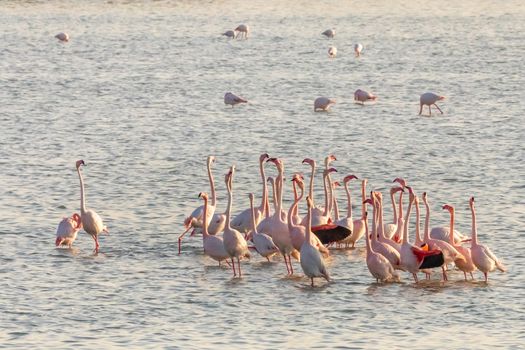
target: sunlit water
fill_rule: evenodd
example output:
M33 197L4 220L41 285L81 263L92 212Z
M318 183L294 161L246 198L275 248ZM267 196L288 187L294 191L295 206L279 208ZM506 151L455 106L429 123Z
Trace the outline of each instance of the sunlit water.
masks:
M417 5L407 1L366 3L360 2L176 2L45 2L2 1L0 15L0 347L9 348L306 348L468 348L521 347L524 341L523 240L524 209L523 94L525 63L525 8L521 1L462 1ZM231 272L203 255L200 235L185 240L182 254L177 256L177 239L185 216L201 203L197 193L209 190L205 168L206 155L218 157L214 169L221 212L226 206L223 175L231 164L238 166L234 184L234 213L248 207L248 192L261 196L257 160L262 151L283 159L288 180L294 171L310 171L300 160L311 156L320 166L325 155L336 154L337 179L351 173L369 179L370 187L386 193L394 177L406 177L418 193L429 192L433 226L448 224L448 215L440 209L445 202L456 206L458 230L470 234L469 196L477 198L479 236L509 267L508 273L491 273L488 285L477 272L475 281L463 282L461 272L451 272L451 281L443 284L437 279L416 285L407 273L399 284L375 284L366 267L362 240L355 250L334 250L328 264L334 282L317 281L313 290L295 261L296 277L288 278L281 258L267 264L258 255L243 264L243 279L232 279ZM86 161L85 176L88 206L98 211L111 231L101 238L101 254L92 255L93 241L81 232L72 250L54 248L54 233L61 218L79 210L79 185L73 162L81 158ZM417 116L419 94L430 90L448 97L440 103L445 115ZM251 26L251 37L245 41L231 41L219 34L244 22ZM379 95L377 103L363 107L353 103L353 91L359 87ZM324 94L338 101L330 113L313 113L313 100ZM246 97L251 103L231 109L221 99L228 90ZM58 43L52 36L66 30L72 38L68 44ZM354 57L352 47L358 40L366 47L360 60ZM337 30L336 38L329 40L319 34L331 26ZM331 44L338 47L338 58L329 60L326 51ZM321 176L317 174L316 200L322 201ZM359 189L353 184L355 212L359 213ZM290 204L290 185L285 186L285 206ZM267 166L267 174L275 177L275 167ZM391 217L390 203L386 201L386 216ZM340 207L347 209L340 190Z

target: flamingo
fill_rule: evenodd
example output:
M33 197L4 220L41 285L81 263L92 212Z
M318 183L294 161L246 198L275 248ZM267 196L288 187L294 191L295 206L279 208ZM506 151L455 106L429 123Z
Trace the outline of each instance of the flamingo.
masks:
M56 40L57 39L61 42L68 42L70 37L69 36L68 34L64 32L61 32L55 35Z
M295 249L300 250L304 242L306 235L306 227L302 225L296 223L292 220L288 220L288 228L292 243ZM304 193L304 183L301 177L293 177L292 182L298 186L300 190L300 195L295 198L293 203L289 210L288 216L289 218L294 217L292 213L296 210L299 203L303 197ZM312 241L312 245L318 249L325 257L329 256L329 250L324 246L316 235L313 235L311 239Z
M377 98L378 97L366 91L359 89L357 89L354 93L354 101L361 102L362 105L364 105L364 102L372 100L373 101L375 101Z
M408 239L408 225L412 206L415 200L415 194L409 187L409 202L404 221L402 217L399 218L398 226L403 226L403 241L401 247L401 264L403 268L411 273L416 283L418 283L417 273L421 270L419 269L442 266L444 262L443 252L436 250L431 250L425 251L411 244ZM428 258L428 260L424 259Z
M211 194L211 205L209 204L207 220L208 222L208 232L213 235L223 231L225 222L225 214L215 214L216 206L216 194L214 180L211 169L212 165L215 161L215 156L207 156L207 171L210 184ZM203 211L204 207L202 204L192 212L184 221L184 225L186 229L178 238L178 254L181 254L181 249L182 239L190 229L194 228L191 235L194 235L195 229L203 226Z
M245 103L249 102L245 99L230 92L227 92L224 96L224 103L232 106L232 108L236 105L241 103Z
M328 54L329 58L335 58L337 55L337 48L334 46L330 46L328 50Z
M328 38L332 38L334 37L336 33L335 29L328 29L321 33L321 34L327 37Z
M356 57L360 57L361 55L361 53L363 49L363 45L359 43L356 43L354 46L355 55Z
M76 239L79 229L82 228L81 218L79 214L75 213L70 217L64 217L58 226L56 233L56 239L55 244L58 248L58 246L66 246L70 248Z
M313 183L315 175L316 165L315 160L309 158L305 158L302 162L302 164L307 164L311 166L311 175L309 183L309 193L308 195L314 204L313 189ZM321 221L321 217L323 216L324 210L323 208L314 205L312 209L312 225L315 226L327 223ZM306 226L306 217L302 220L301 225ZM325 187L325 196L327 196L326 185Z
M420 108L419 115L423 114L422 113L423 105L427 105L429 109L429 117L431 114L431 105L433 105L443 114L442 110L437 106L436 102L440 100L444 100L446 96L441 96L433 93L431 92L426 92L420 96Z
M371 204L373 208L373 222L371 238L371 246L374 251L384 256L391 264L395 269L402 269L400 262L400 253L396 249L389 245L378 240L376 228L378 223L377 222L378 213L379 205L378 201L375 197L372 192L370 197L364 201L365 205L367 204ZM367 225L366 224L366 220L364 220L363 226ZM367 213L365 210L365 216Z
M365 204L366 197L366 193L367 179L363 179L361 182L361 195L362 201L361 199L362 207L361 218L353 220L353 228L352 233L348 239L351 244L352 242L352 248L354 248L356 243L365 233L365 223L364 216L366 212L366 202Z
M265 162L269 157L268 153L264 153L260 155L259 160L260 175L261 175L263 187L262 192L262 198L260 206L257 208L255 208L255 217L257 226L261 221L265 213L267 196L268 194L265 174L264 167ZM232 227L240 231L240 232L247 233L251 228L251 207L239 213L231 222Z
M311 242L312 237L311 218L311 209L313 205L312 201L307 196L307 208L308 206L307 217L306 236L300 250L300 263L305 275L311 279L311 286L314 287L314 277L322 277L329 281L331 280L325 266L323 258L320 252Z
M398 252L400 253L401 245L391 239L386 237L384 233L384 220L383 205L382 194L379 192L374 192L372 193L376 196L377 204L379 209L378 212L379 216L378 229L378 241L391 246L393 248Z
M272 187L272 201L274 209L274 213L276 212L277 204L278 199L277 198L276 180L272 177L268 177L268 181L270 184L271 189ZM267 210L265 218L259 223L262 225L261 227L265 228L266 223L270 221L266 220L268 219L272 216L269 209L269 202L267 199L267 203L266 205L268 209ZM281 209L281 217L282 221L286 222L287 218L287 212L283 209Z
M208 256L215 260L219 262L219 267L222 261L227 261L229 255L226 250L224 245L223 238L217 235L213 235L209 234L208 229L208 223L205 219L203 222L203 228L202 232L204 253ZM209 208L208 199L208 193L201 192L198 196L204 200L203 210L205 217L208 213Z
M366 253L366 260L367 266L370 272L377 282L388 282L394 280L399 280L399 276L392 265L389 260L382 255L374 251L371 246L369 230L368 225L367 214L365 211L365 231Z
M233 277L236 277L235 265L234 258L236 258L238 265L239 278L242 278L241 269L240 258L244 257L249 258L250 256L247 243L245 239L240 232L231 227L231 212L233 197L232 193L233 191L232 187L233 177L235 170L235 166L231 166L230 170L227 177L226 185L228 193L228 203L226 213L226 222L223 237L224 247L230 258L232 263Z
M299 202L301 200L298 200L299 197L297 189L297 187L300 185L296 185L300 182L301 195L303 195L304 189L304 178L301 174L297 174L297 173L293 176L292 180L294 196L294 200ZM301 223L301 218L299 215L298 206L295 206L293 212L288 215L294 225L300 225Z
M295 258L299 257L297 250L294 249L288 229L287 223L281 214L282 208L282 193L284 173L284 165L282 160L278 158L269 158L266 162L271 162L275 164L278 171L278 175L275 182L276 202L276 209L273 215L268 218L261 221L257 228L259 232L265 232L270 235L282 254L285 262L288 274L293 274L293 267L291 261L291 255Z
M235 27L235 31L238 32L237 38L242 38L247 39L250 30L248 25L246 24L240 24L236 29Z
M314 112L318 110L319 109L323 111L329 111L331 105L336 103L336 101L327 97L318 97L314 102Z
M496 268L502 272L506 272L506 267L502 264L492 251L486 246L478 243L477 230L476 219L476 215L474 203L474 197L470 197L469 204L471 210L472 216L472 233L471 248L472 260L475 266L483 273L485 278L485 282L488 282L488 273L494 271Z
M339 243L344 243L347 248L351 242L352 236L354 233L354 221L352 215L352 207L351 194L349 189L348 184L352 179L358 179L358 177L352 174L353 175L347 175L343 180L344 185L347 198L347 213L346 217L336 220L336 224L343 226L349 229L353 233L342 241ZM355 240L352 244L355 245Z
M86 208L85 203L84 187L83 178L80 169L81 165L86 165L83 160L77 160L76 163L76 167L80 182L80 187L81 193L80 197L81 217L81 223L83 228L93 239L95 243L95 247L94 252L97 253L99 252L99 243L98 238L99 234L103 232L109 234L108 228L104 225L102 220L98 214L93 210Z
M467 271L471 276L473 280L472 272L476 269L472 259L471 249L460 244L455 243L454 238L454 231L455 209L453 206L447 204L443 206L443 210L447 210L450 214L450 221L451 235L449 243L452 246L460 253L462 254L465 259L461 261L462 260L455 260L456 267L464 273L465 282L467 279Z
M270 258L278 252L278 248L275 244L270 236L264 233L259 233L257 230L256 218L255 209L253 205L254 196L250 192L249 196L252 215L252 231L248 234L249 238L253 241L256 250L260 255L264 257L270 262Z
M235 31L231 30L229 30L221 34L229 38L234 39L235 39L236 35Z

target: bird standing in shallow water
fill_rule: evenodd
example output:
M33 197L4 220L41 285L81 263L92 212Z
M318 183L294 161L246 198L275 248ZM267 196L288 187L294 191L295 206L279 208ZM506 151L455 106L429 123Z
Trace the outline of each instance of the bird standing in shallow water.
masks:
M354 101L362 102L360 103L363 105L365 104L363 103L370 100L375 101L377 98L378 97L366 91L359 89L357 89L354 93Z
M446 96L441 96L433 93L431 92L426 92L420 96L420 108L419 115L423 114L422 113L423 105L427 105L429 109L429 117L431 114L431 105L433 105L443 114L442 110L437 106L436 102L440 100L444 100Z
M69 35L67 33L61 32L57 34L56 33L55 38L57 38L59 41L64 42L68 42L69 40Z
M325 97L318 97L314 102L314 111L320 110L324 111L328 111L329 110L331 105L336 103L337 102L333 99L332 99Z
M334 46L330 46L328 50L328 54L329 58L335 58L337 55L337 48Z
M70 248L76 239L78 232L82 226L80 214L74 213L70 218L64 217L61 222L60 222L56 232L56 239L55 243L57 247L60 246L66 246Z
M335 33L335 29L328 29L323 32L322 31L322 35L326 36L328 38L332 38L334 37L336 32Z
M233 106L241 103L245 103L249 102L245 99L230 92L227 92L224 97L224 103L233 107Z
M248 25L244 24L240 24L235 30L237 32L239 32L237 36L235 37L239 38L242 38L247 39L250 30Z

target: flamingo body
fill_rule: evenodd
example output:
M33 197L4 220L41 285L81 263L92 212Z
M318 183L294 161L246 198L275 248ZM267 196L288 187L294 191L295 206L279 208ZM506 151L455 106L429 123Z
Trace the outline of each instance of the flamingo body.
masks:
M355 56L358 57L360 57L361 53L363 49L363 45L359 43L358 43L354 45Z
M69 35L67 33L61 32L57 34L56 33L55 38L62 42L68 42L69 40Z
M429 115L431 115L431 105L433 105L443 114L442 110L436 105L437 101L445 99L445 97L436 94L431 92L426 92L420 96L420 109L419 113L421 116L422 110L424 105L427 105L429 109Z
M231 30L229 30L221 34L229 38L234 39L235 39L236 35L235 31Z
M327 97L318 97L314 102L314 111L320 110L324 111L328 111L331 105L336 103L336 101Z
M242 38L247 39L250 31L249 26L245 24L240 24L236 29L235 27L235 31L240 33L236 36L239 38Z
M328 29L321 33L321 34L327 37L328 38L332 38L334 37L336 33L335 29Z
M337 48L333 46L330 46L328 50L328 54L329 58L335 58L337 55Z
M362 103L363 105L364 103L364 102L372 100L373 101L375 101L377 98L378 97L366 91L359 89L357 89L354 93L354 100Z
M56 240L55 242L56 246L66 246L71 247L73 243L76 239L78 231L82 227L81 222L81 218L79 214L75 213L69 218L66 217L62 219L57 228L56 235Z
M233 106L241 103L245 103L249 102L245 99L230 92L227 92L224 97L224 103L233 107Z

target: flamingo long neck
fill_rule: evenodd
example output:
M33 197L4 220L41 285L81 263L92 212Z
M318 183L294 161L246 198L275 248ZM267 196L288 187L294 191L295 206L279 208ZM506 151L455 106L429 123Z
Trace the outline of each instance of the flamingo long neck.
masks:
M272 178L271 184L272 190L272 198L274 210L275 213L277 213L277 202L276 187L275 182Z
M324 193L325 195L325 205L324 209L323 216L328 216L330 212L329 213L330 208L329 203L329 190L327 186L327 175L323 174Z
M371 197L373 202L373 213L372 218L373 216L372 223L372 241L376 241L377 239L376 227L377 225L377 204L375 200L373 200L373 197Z
M276 181L277 203L276 212L278 215L279 219L281 219L282 201L282 196L284 180L284 171L283 166L279 167L279 172L278 181Z
M261 216L264 216L268 209L269 212L268 199L268 191L264 167L264 161L260 161L260 172L263 185L262 195L261 204L259 208L261 212Z
M334 187L333 187L331 178L330 171L327 176L327 182L329 189L329 195L328 202L329 206L328 213L327 215L330 217L332 212L334 201Z
M252 234L256 234L257 232L257 228L255 216L255 210L252 197L250 197L251 216L252 226Z
M371 246L369 230L368 220L367 217L364 221L365 225L365 234L367 255L371 255L374 252Z
M382 199L380 199L378 200L379 208L379 218L378 229L378 233L382 239L386 239L385 235L384 234L384 221L383 204Z
M299 225L295 225L292 219L292 217L293 213L297 212L298 204L301 200L302 199L304 194L302 190L301 189L301 193L298 197L295 188L295 181L294 183L294 201L288 212L288 227L290 231L293 228L298 226Z
M311 241L311 218L311 214L312 210L311 205L307 205L307 218L306 223L307 221L306 229L305 242L308 242L309 245Z
M400 191L399 201L397 214L399 219L399 217L403 217L403 205L402 203L404 191Z
M204 219L203 222L203 231L202 229L203 241L206 237L210 236L208 230L208 220ZM204 218L207 218L208 208L208 198L206 197L204 197L204 208L203 212Z
M80 186L80 191L81 189L80 198L81 216L83 216L85 214L86 210L85 202L84 185L83 178L80 169L80 167L78 167L77 170L78 176L79 174Z
M228 196L228 203L226 211L226 219L225 226L226 228L231 230L231 224L230 226L231 220L231 214L232 202L233 198L231 184L231 175L230 177L227 184Z
M472 220L472 230L471 239L472 237L471 246L479 245L478 244L477 233L477 229L476 216L475 209L473 204L471 204Z
M210 185L211 193L211 205L214 207L216 207L216 196L214 180L212 173L211 166L212 162L210 161L209 160L207 168Z
M297 186L296 187L296 183L294 180L293 185L294 201L297 201L298 197ZM297 205L292 212L289 212L288 217L290 218L293 217L289 215L297 215ZM290 207L293 207L293 203L292 206Z
M398 219L397 213L396 202L395 198L395 194L396 193L392 192L390 194L393 210L393 223L396 224L397 224L397 217Z
M404 227L403 236L403 243L409 243L408 236L408 229L410 216L413 202L413 200L410 200L409 203L405 217Z
M426 208L425 227L424 236L424 240L426 241L430 240L430 227L429 223L430 219L430 208L428 203L426 199L425 198L424 203Z
M333 193L333 204L334 214L335 220L339 220L339 210L337 201L335 188L332 189Z
M314 178L315 172L316 167L314 161L311 166L312 168L310 181L309 186L309 196L312 202L313 203L314 203L314 199L313 194L314 194L313 189Z
M450 213L450 227L449 225L450 230L449 239L449 243L453 246L455 246L454 239L454 227L455 215L455 211L453 208Z
M362 200L362 217L360 218L364 219L366 211L366 204L364 203L366 199L366 181L364 180L362 180L361 190Z
M347 216L348 218L352 218L352 207L351 196L350 191L348 186L348 182L346 182L345 185L345 189L347 197Z
M416 210L416 228L415 243L418 247L419 246L423 243L422 242L420 234L420 211L419 202L416 202L415 206Z

